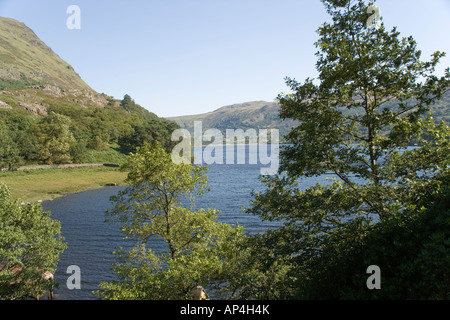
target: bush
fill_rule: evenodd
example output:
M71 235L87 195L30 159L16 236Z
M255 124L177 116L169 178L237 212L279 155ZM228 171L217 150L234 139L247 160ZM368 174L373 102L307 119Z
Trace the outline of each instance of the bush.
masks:
M342 242L343 234L336 233L319 257L313 260L308 269L310 273L309 278L299 280L297 297L311 299L393 299L397 300L410 299L450 299L450 191L448 181L440 197L429 199L427 210L422 206L411 209L376 224L369 230L364 238L359 241L349 238ZM381 290L369 290L365 284L370 275L365 272L369 265L376 265L380 267L381 273Z
M385 299L450 299L450 189L447 189L441 199L435 202L424 212L411 211L398 216L380 224L369 235L362 256L366 265L376 264L381 268L382 280L382 288L366 294L362 297Z

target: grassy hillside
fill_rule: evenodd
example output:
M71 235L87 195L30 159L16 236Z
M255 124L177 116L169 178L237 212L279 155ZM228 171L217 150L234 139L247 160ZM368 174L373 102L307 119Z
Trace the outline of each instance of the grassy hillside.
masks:
M27 85L51 85L68 89L92 90L80 77L74 70L73 67L63 60L38 38L34 32L24 24L13 19L0 17L0 87L4 86L11 87L21 87Z
M91 89L79 76L68 63L63 60L38 38L34 32L22 23L8 18L0 18L0 169L11 168L26 164L48 164L92 162L122 162L127 154L146 142L159 141L168 148L170 147L170 134L178 126L172 122L161 118L145 109L136 103L127 95L120 101L104 94L100 94Z
M296 124L292 120L281 121L278 115L280 106L276 103L272 102L258 101L244 103L226 106L211 112L203 114L167 118L175 122L181 127L193 132L194 126L194 121L202 121L203 130L214 128L218 129L225 134L225 129L241 129L246 130L252 128L257 130L262 129L278 129L280 132L280 138L287 134L291 128Z
M283 142L284 137L297 122L287 119L283 121L279 117L279 104L272 102L256 101L241 104L237 104L223 107L212 112L201 114L167 118L175 122L180 126L188 130L192 133L194 128L194 121L202 121L203 130L214 128L219 129L224 135L226 129L244 129L252 128L256 129L271 128L280 130L280 137ZM450 91L448 91L441 100L436 103L431 107L431 111L436 122L446 121L450 124ZM396 108L396 103L391 101L386 107L391 108Z
M101 167L83 167L81 168L47 169L30 170L11 172L0 172L0 183L4 183L9 186L13 197L25 202L33 202L50 200L72 193L101 188L107 185L123 185L128 173L115 168Z

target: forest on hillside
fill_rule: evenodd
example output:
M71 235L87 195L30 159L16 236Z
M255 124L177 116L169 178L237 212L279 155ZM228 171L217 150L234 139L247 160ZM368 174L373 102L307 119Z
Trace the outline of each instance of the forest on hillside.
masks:
M175 123L160 118L139 105L127 94L120 102L108 97L105 107L81 107L71 100L64 97L57 97L46 94L41 90L26 88L6 88L8 95L1 95L0 122L0 168L11 170L19 166L27 164L57 164L102 162L115 163L122 163L127 155L134 151L146 141L150 143L157 141L169 149L171 132L178 127ZM28 94L40 97L46 107L42 113L37 115L22 107L37 105L17 102L17 96Z

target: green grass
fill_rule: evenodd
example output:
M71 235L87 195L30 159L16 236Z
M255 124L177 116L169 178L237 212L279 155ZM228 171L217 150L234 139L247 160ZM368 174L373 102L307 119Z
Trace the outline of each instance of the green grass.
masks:
M109 184L125 185L125 180L128 172L121 172L118 168L100 167L82 167L78 168L56 169L44 169L9 172L0 172L0 183L4 183L9 186L13 197L25 202L32 202L50 200L72 193L101 188Z
M88 150L84 156L83 163L105 163L118 164L122 164L126 162L128 156L112 148L108 149L110 150L102 151ZM116 146L114 147L118 148L120 147Z
M6 79L3 85L16 87L20 87L24 84L46 83L69 88L83 89L92 90L79 76L68 63L63 60L55 53L43 42L38 37L31 29L24 24L13 19L9 18L0 17L0 61L3 69L8 71ZM14 79L19 81L8 81L8 79Z

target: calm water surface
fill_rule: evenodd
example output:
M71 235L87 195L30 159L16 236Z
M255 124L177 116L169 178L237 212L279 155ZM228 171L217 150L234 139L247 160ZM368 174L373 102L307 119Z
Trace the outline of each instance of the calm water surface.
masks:
M61 254L55 278L59 284L59 288L55 289L55 298L63 300L84 300L99 299L91 292L97 290L100 282L116 279L109 266L116 260L112 252L118 248L127 245L117 223L105 222L105 210L111 208L112 204L109 199L125 187L106 187L101 189L74 194L61 198L43 203L43 208L52 212L52 218L60 221L62 234L68 244L68 248ZM223 222L234 224L238 223L246 228L246 232L251 233L264 231L275 224L268 222L264 222L258 217L244 213L242 207L248 207L252 199L251 192L255 190L264 191L264 186L259 179L261 165L222 165L214 164L209 166L208 174L211 191L200 197L196 197L196 203L198 208L214 208L220 210L219 219ZM66 274L67 268L72 265L80 266L81 273L81 290L68 290L66 283L71 274ZM326 183L326 177L320 177L304 183L310 184L319 182ZM159 245L155 243L152 248Z

